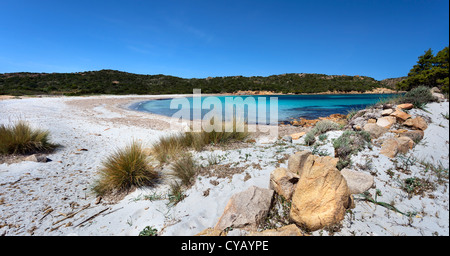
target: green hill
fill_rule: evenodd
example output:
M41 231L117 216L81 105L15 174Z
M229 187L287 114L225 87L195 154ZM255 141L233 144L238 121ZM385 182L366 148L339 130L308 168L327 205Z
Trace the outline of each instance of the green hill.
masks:
M164 75L143 75L111 70L94 71L73 73L10 73L0 74L0 95L38 95L42 94L57 95L122 94L190 94L194 88L201 88L203 93L230 93L243 90L261 91L265 90L280 93L315 93L331 91L347 92L352 91L357 91L361 92L368 91L381 87L386 87L386 84L369 77L359 76L343 76L316 74L290 74L274 75L266 77L259 76L247 77L240 76L218 77L199 79L188 79Z

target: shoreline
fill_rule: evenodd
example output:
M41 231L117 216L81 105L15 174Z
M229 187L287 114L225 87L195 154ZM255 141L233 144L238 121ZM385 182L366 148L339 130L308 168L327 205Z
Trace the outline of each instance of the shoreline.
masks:
M170 185L165 177L153 187L137 189L118 202L111 203L92 194L90 188L96 179L103 160L117 149L121 148L134 139L142 142L148 148L161 137L178 131L168 129L168 118L122 108L135 101L170 97L174 95L131 96L60 97L15 99L0 101L0 124L10 123L16 116L24 119L32 125L49 131L51 141L63 145L47 157L53 161L42 163L27 161L0 164L0 235L14 236L43 235L130 235L135 236L147 226L155 227L160 235L169 236L180 235L191 236L215 225L231 196L252 186L268 188L270 174L278 167L287 168L287 157L299 151L314 149L302 144L302 138L288 142L281 140L269 140L263 136L255 141L229 148L210 148L193 154L198 164L207 166L209 157L216 156L219 162L216 166L222 170L236 171L231 176L217 177L219 173L209 176L201 176L190 189L185 192L186 198L175 206L171 206L167 197ZM448 192L441 192L449 187L447 183L424 199L418 196L409 199L394 180L403 180L409 175L395 171L395 162L380 154L380 139L370 149L366 149L352 159L356 166L373 166L373 169L358 170L370 174L374 172L375 186L369 190L374 195L378 188L382 193L378 200L389 203L395 202L395 206L403 211L416 211L421 215L412 220L381 207L357 201L351 217L347 216L336 235L429 235L433 232L448 236ZM441 116L441 111L448 112L448 102L429 104L431 113L416 109L408 113L430 117L432 121L425 133L424 141L411 151L411 156L420 159L432 155L436 160L448 165L448 143L448 121ZM332 141L341 135L343 131L331 131L326 134L328 138L315 149L334 155ZM278 124L279 134L301 132L304 127L283 127ZM413 165L411 175L419 175L420 170ZM395 173L394 179L388 175L391 168ZM161 172L171 171L166 165ZM71 213L78 213L65 220ZM314 236L323 234L315 231Z

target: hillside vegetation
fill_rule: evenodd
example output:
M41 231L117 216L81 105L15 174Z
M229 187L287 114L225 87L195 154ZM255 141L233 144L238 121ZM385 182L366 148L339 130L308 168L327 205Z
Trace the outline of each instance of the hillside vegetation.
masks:
M290 74L274 75L266 77L256 76L251 77L235 76L198 79L188 79L164 75L143 75L111 70L96 71L73 73L14 73L0 74L0 95L37 95L41 94L60 95L118 94L190 94L194 88L201 88L203 93L229 93L248 90L255 91L272 91L276 93L317 93L331 91L347 92L352 91L357 91L361 92L373 90L374 88L385 87L385 84L370 77L358 76L341 76L317 74Z

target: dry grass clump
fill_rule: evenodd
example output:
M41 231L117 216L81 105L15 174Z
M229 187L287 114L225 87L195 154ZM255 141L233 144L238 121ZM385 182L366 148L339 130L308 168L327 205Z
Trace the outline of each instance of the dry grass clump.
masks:
M100 178L96 183L93 190L97 195L116 194L129 191L135 188L154 184L158 174L155 169L151 166L147 157L143 152L143 149L141 144L135 141L134 140L131 144L122 149L118 149L103 162L103 167L100 171Z
M225 131L225 123L222 124L222 131L214 131L208 132L203 130L199 132L192 131L188 132L175 134L160 138L160 139L157 143L153 145L152 151L156 159L161 163L165 163L174 158L182 152L191 149L198 151L200 151L207 145L215 144L215 145L228 143L234 141L242 141L249 136L248 128L245 123L243 131L239 131L237 128L237 122L233 121L232 131Z
M190 154L184 154L171 164L171 175L174 177L178 178L181 182L182 185L189 186L194 182L194 178L197 172L196 171L196 166L192 157Z
M29 124L22 120L20 120L13 124L9 126L5 125L0 125L0 154L6 155L11 154L29 154L38 153L49 152L55 149L58 145L49 142L49 131L31 128Z

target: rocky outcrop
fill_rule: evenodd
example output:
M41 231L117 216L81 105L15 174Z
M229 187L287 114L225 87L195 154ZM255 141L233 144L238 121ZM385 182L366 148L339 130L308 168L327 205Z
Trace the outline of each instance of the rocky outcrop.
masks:
M228 228L239 228L250 231L256 231L258 226L262 223L267 215L271 204L274 193L275 192L272 190L253 186L242 192L233 195L228 202L223 213L214 228L216 230L224 230Z
M350 194L346 181L339 171L336 167L336 162L330 157L321 157L313 155L309 155L304 162L300 164L303 168L298 182L292 198L290 214L290 218L298 225L312 231L338 223L344 219L345 211L353 205L353 200Z

